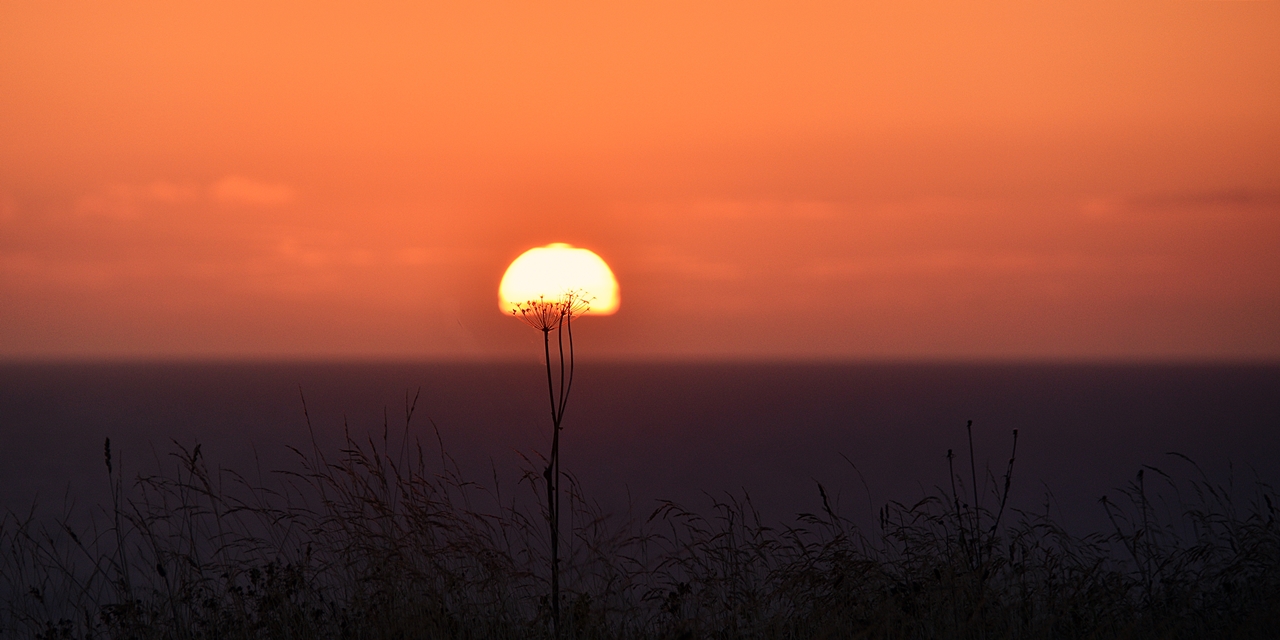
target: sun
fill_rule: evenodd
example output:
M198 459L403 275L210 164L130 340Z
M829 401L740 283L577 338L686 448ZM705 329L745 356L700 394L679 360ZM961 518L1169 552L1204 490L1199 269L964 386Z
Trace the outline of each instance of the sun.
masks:
M546 246L532 248L516 258L506 270L499 287L499 305L502 312L509 315L515 306L534 300L557 300L567 292L581 292L591 301L587 315L612 315L619 307L618 283L608 265L595 252L563 243L553 243Z

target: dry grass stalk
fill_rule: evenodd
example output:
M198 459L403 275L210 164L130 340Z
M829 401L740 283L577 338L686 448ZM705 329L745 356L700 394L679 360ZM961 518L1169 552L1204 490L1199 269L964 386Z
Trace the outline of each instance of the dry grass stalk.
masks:
M647 520L605 515L570 474L565 476L570 536L565 544L563 634L571 638L1142 638L1267 637L1280 621L1280 526L1275 519L1276 491L1261 482L1216 484L1189 463L1190 480L1150 467L1102 505L1114 520L1112 532L1073 536L1047 514L1007 507L1012 462L997 490L974 492L953 469L953 485L911 504L887 503L870 530L841 515L825 487L818 487L814 510L784 524L762 520L746 494L714 498L705 512L664 501ZM495 478L486 484L465 478L441 446L434 454L410 436L411 402L399 445L384 431L381 439L348 437L339 452L298 451L298 466L268 482L251 483L236 471L209 468L198 446L176 448L163 472L124 483L117 457L109 472L114 501L85 526L8 513L0 524L0 637L27 638L545 638L556 635L548 593L551 540L542 522L549 506L532 481L508 493Z

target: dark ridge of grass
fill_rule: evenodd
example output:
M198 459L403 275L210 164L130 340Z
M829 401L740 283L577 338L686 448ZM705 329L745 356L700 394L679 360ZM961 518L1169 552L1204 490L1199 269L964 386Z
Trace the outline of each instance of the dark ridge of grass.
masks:
M569 638L1265 638L1280 628L1280 534L1274 489L1260 481L1214 483L1182 456L1189 478L1145 466L1131 483L1100 503L1114 525L1110 532L1072 536L1044 510L1022 510L1006 503L1016 457L1012 455L1001 479L986 472L985 493L977 490L977 469L951 470L951 483L910 504L891 502L881 508L876 525L861 527L832 507L825 487L817 486L819 509L784 523L764 522L745 493L713 497L703 514L666 501L646 518L605 514L568 476L569 539L562 542L562 632ZM297 450L298 468L255 483L232 469L210 469L199 447L175 447L165 471L126 483L106 445L112 504L98 509L87 526L74 527L69 514L49 522L10 512L0 518L0 638L550 638L547 510L534 460L517 487L466 478L444 450L409 440L408 419L403 440L348 437L340 451Z

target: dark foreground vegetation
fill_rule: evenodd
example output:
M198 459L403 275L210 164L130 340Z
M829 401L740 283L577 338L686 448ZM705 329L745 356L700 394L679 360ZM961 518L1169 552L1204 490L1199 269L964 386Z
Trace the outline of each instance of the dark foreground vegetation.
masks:
M640 517L603 515L570 478L561 571L562 636L570 638L1273 638L1280 627L1280 534L1274 489L1261 483L1212 482L1187 459L1170 458L1184 470L1172 476L1150 466L1100 504L1114 525L1110 532L1072 536L1043 509L1022 510L1006 503L1014 459L998 475L973 468L972 451L950 457L952 483L913 504L888 503L870 526L859 526L833 508L824 487L816 487L815 509L784 524L762 522L745 495L727 496L696 513L669 502ZM400 443L384 433L382 439L352 440L340 452L298 451L299 468L251 481L235 471L207 467L198 447L176 449L166 472L125 482L106 443L112 501L90 519L47 521L8 513L0 525L0 638L549 638L548 535L540 474L532 472L516 487L465 478L440 447Z

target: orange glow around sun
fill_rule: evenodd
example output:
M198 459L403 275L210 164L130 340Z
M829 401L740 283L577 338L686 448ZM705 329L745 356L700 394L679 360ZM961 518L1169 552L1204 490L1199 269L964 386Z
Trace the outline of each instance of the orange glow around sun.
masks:
M597 316L617 309L615 273L628 284L628 311L590 328L590 356L613 360L944 361L957 360L1280 361L1280 2L1052 2L920 0L916 2L402 2L5 2L0 9L0 360L279 359L502 361L526 358L533 335L512 329L510 304L576 287L591 289ZM525 263L556 255L577 256L591 269L545 265L521 280ZM495 289L511 261L535 246L512 266L494 314ZM557 280L595 273L593 284Z
M505 315L516 306L536 299L555 300L570 292L581 292L590 305L585 314L610 315L616 312L619 306L618 283L608 265L595 252L563 243L553 243L546 246L530 249L515 259L507 269L499 286L499 307Z

